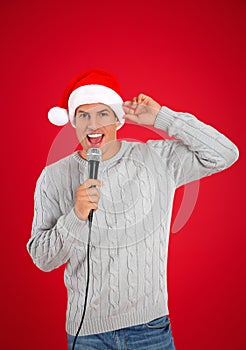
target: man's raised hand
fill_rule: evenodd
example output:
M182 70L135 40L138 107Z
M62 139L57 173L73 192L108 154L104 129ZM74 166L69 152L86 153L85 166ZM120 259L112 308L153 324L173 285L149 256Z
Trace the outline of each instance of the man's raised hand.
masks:
M123 109L125 113L124 118L132 121L138 124L147 125L154 125L155 120L157 115L161 108L161 105L154 100L150 97L142 93L141 92L138 96L134 97L131 101L127 101L123 103Z

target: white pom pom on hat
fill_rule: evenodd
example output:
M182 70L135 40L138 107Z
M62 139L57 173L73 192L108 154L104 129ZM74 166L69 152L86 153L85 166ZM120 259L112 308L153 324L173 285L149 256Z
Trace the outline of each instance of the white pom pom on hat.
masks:
M54 107L50 109L48 113L48 118L51 123L56 125L58 126L62 126L66 124L69 120L67 110L63 108L59 107Z
M112 74L100 69L93 69L82 73L70 82L63 95L58 105L58 106L51 108L48 113L48 118L51 123L59 126L63 126L70 120L71 124L75 127L75 120L74 116L77 107L84 104L102 103L110 106L115 113L119 120L120 124L117 129L119 129L124 123L123 115L125 114L122 107L123 100L120 96L119 85L116 79Z

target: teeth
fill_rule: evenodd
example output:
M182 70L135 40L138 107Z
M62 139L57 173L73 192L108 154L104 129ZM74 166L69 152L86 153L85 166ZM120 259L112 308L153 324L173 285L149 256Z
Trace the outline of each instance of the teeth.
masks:
M88 137L93 138L100 137L104 134L88 134Z

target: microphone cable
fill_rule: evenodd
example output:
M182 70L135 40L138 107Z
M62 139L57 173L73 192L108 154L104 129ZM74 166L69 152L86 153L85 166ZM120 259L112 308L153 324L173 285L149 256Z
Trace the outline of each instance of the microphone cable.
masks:
M85 296L83 312L80 324L78 328L77 332L73 341L72 350L75 350L76 341L82 327L83 322L84 320L87 304L88 295L89 285L90 266L90 250L91 234L92 220L93 214L93 210L91 210L88 217L89 227L88 239L87 244L87 278Z
M90 264L90 249L91 235L91 231L93 216L94 211L95 210L91 209L88 216L89 228L87 247L87 278L85 296L83 313L82 316L81 321L74 339L72 347L72 350L76 349L75 348L76 341L82 326L84 320L87 304L89 286ZM89 178L96 179L97 179L99 164L101 160L102 156L102 151L98 148L89 148L87 155L88 166L89 174ZM90 187L96 187L94 185Z

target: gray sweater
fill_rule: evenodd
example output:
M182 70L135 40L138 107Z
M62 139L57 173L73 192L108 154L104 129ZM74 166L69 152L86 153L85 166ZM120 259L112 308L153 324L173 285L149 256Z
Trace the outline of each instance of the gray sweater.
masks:
M223 135L211 127L201 122L189 113L177 113L163 106L155 121L155 127L167 131L170 136L175 136L177 140L166 140L148 141L147 144L122 141L120 151L111 159L100 162L99 179L103 181L98 209L94 214L92 229L90 255L90 283L87 310L80 335L99 333L148 322L153 319L168 314L167 273L167 259L170 223L174 193L176 188L191 181L213 174L227 168L238 159L238 148ZM73 210L77 187L88 178L87 163L76 152L71 155L45 168L38 180L35 193L35 208L32 232L27 248L35 264L44 271L50 271L66 263L64 280L68 291L68 296L66 329L69 334L75 335L82 317L86 283L86 256L88 232L88 222L79 220Z

